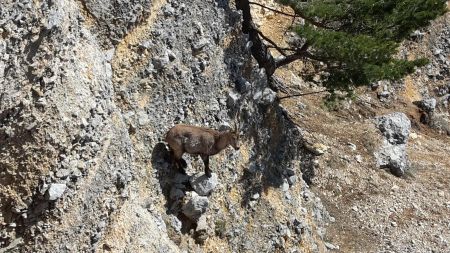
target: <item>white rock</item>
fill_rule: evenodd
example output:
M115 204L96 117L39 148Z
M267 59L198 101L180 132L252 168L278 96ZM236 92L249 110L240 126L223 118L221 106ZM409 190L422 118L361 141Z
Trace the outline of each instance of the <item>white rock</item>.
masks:
M208 197L200 196L195 192L188 192L185 198L186 202L184 204L182 208L182 212L189 218L192 220L198 220L203 213L205 213L209 205Z
M190 179L190 183L194 190L201 196L206 196L210 194L216 187L218 184L218 178L216 173L211 173L211 177L208 178L205 174L197 174L191 177Z
M54 183L50 185L48 190L47 191L46 195L46 199L52 201L56 200L62 196L67 186L64 184Z

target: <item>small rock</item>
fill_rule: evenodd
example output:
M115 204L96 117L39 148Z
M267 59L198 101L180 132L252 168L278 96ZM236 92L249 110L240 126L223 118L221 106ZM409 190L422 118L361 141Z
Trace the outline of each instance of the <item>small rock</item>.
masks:
M418 30L414 30L416 31L412 32L410 36L414 38L421 39L425 34L422 32Z
M413 138L413 140L418 138L418 137L417 133L411 132L409 136L412 140Z
M436 56L441 54L442 52L442 50L438 48L435 48L433 54Z
M353 211L357 212L358 211L358 207L357 206L353 206L352 209Z
M281 224L279 224L277 230L278 230L280 235L284 237L291 237L291 233L289 228L288 227L288 226Z
M325 145L320 143L316 143L312 145L305 143L305 148L307 149L315 155L317 156L322 155L329 149L329 147Z
M394 184L391 188L391 190L395 191L399 189L400 187L398 185Z
M289 184L286 179L285 181L284 179L284 181L281 187L282 191L286 192L287 191L289 190Z
M228 95L227 100L227 104L229 108L233 108L237 105L240 98L240 95L234 92L230 92Z
M149 49L153 47L154 46L153 42L149 40L150 41L145 41L138 44L138 46L142 49Z
M362 163L363 160L361 155L357 155L356 154L355 159L358 163Z
M256 193L252 195L251 198L252 200L256 200L260 198L260 194L258 193Z
M206 217L206 215L202 215L198 220L196 230L197 232L202 231L207 231L208 229L208 225Z
M168 5L167 4L163 10L164 15L167 16L171 16L173 15L175 10L172 6Z
M166 53L170 62L174 61L177 57L176 58L176 54L172 51L168 49L167 48Z
M84 128L88 126L88 122L87 122L86 118L81 118L81 126Z
M192 45L192 48L194 52L198 52L200 51L209 44L209 41L205 38L203 38Z
M304 200L307 201L310 199L310 193L308 191L304 191L302 195L303 195Z
M67 186L64 184L57 183L53 183L52 185L51 183L46 193L46 199L52 201L56 200L62 196Z
M175 215L171 215L170 214L169 219L171 226L176 230L174 231L180 232L182 228L182 223Z
M142 111L138 113L138 122L140 126L142 126L147 125L150 121L150 120L147 113L143 111Z
M208 237L208 232L209 228L206 217L205 215L202 215L199 219L197 223L197 225L195 233L195 238L198 243L203 244Z
M273 103L277 97L277 93L271 89L267 88L266 87L262 93L262 96L260 102L263 105L269 105Z
M193 189L201 196L206 196L210 194L216 187L218 184L218 178L216 173L211 173L211 177L208 178L205 174L200 175L199 177L200 173L195 175L190 178L190 183Z
M330 250L339 250L339 246L334 245L328 242L326 242L324 243L326 248Z
M390 96L390 92L388 91L383 91L378 93L378 98L381 99L385 99L389 97Z
M436 106L437 102L435 98L431 98L427 99L424 99L420 101L414 101L413 103L421 109L428 113L434 111L434 110Z
M289 185L293 186L291 185L293 185L297 182L298 178L296 175L294 175L289 177L288 176L288 180L287 178Z
M57 177L63 179L67 178L70 174L70 170L68 169L61 169L57 171L56 176Z
M82 171L81 173L80 169L76 168L74 168L71 173L72 177L77 178L81 177L82 175Z
M205 213L209 205L208 197L200 196L195 192L188 192L185 198L185 202L182 208L182 212L189 218L192 220L198 220L203 213Z
M307 105L301 102L298 102L297 105L298 109L302 110L303 111L307 109Z
M346 144L350 147L350 148L352 151L356 151L357 147L355 144L349 142L349 143Z
M166 54L163 55L158 57L154 57L152 61L153 66L157 69L159 69L159 70L164 68L169 64L170 60L168 55Z
M101 237L101 234L98 232L94 233L91 237L91 243L95 243L99 241Z

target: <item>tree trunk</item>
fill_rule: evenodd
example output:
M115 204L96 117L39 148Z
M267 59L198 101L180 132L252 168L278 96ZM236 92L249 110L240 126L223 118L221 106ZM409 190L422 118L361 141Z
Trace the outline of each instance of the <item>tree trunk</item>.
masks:
M250 5L248 0L235 0L237 10L242 10L243 14L242 31L249 35L249 39L253 44L251 48L251 53L258 63L260 67L265 68L267 77L270 78L274 73L276 68L276 64L275 60L268 49L264 44L260 38L258 32L253 23L251 14L250 9Z

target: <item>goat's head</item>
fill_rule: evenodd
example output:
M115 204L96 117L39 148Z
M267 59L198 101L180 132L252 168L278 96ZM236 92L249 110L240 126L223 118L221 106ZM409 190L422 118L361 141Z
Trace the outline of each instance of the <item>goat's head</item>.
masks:
M230 140L230 144L235 150L239 150L240 147L239 134L235 129L234 131L230 132L230 137L229 142Z
M234 122L234 130L231 131L231 137L230 144L235 150L239 150L240 146L239 130L239 126L238 122L239 122L240 111L237 112L236 118Z

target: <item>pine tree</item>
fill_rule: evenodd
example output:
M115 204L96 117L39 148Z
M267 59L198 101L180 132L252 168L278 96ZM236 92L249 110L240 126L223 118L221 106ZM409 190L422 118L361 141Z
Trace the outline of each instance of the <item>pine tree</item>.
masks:
M302 39L303 44L289 50L281 49L256 29L251 20L251 16L247 6L253 4L265 6L245 0L236 0L238 9L243 10L244 20L243 27L245 32L249 32L251 41L266 41L266 43L256 43L252 51L260 66L265 67L262 61L273 61L272 65L265 63L267 72L270 77L275 69L299 59L310 59L321 78L322 84L332 93L337 90L351 92L355 87L365 85L381 80L397 80L414 71L415 67L422 66L428 63L426 59L409 60L396 58L397 51L401 42L409 37L412 32L429 24L432 20L446 12L446 0L279 0L280 3L290 6L295 12L294 17L301 17L305 23L294 28L295 32ZM286 57L274 60L265 44L270 44ZM259 57L255 56L255 51L264 55Z

